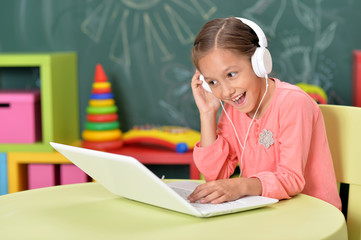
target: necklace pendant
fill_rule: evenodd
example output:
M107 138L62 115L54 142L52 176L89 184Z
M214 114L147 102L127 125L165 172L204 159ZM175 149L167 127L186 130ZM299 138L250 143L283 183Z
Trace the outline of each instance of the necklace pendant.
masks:
M259 135L259 143L263 145L264 147L268 149L272 144L273 146L274 141L273 137L273 133L271 131L264 129L263 130Z

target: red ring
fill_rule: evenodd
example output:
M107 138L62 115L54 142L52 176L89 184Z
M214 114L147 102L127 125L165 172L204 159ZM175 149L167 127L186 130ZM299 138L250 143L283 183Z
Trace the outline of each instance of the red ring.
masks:
M320 94L314 93L308 93L317 103L322 104L327 104L327 100L323 98Z
M86 119L90 122L110 122L118 120L118 115L115 113L111 113L113 114L87 114Z
M112 92L111 88L93 88L92 91L92 93L99 94L107 93L111 93Z
M89 141L83 141L82 143L82 147L90 149L98 150L102 151L106 151L118 149L122 147L123 145L123 141L118 139L116 140L99 142Z

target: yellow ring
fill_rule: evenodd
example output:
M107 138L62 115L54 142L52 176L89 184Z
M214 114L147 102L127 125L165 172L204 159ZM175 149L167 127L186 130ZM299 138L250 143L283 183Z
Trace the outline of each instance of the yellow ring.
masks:
M307 93L315 93L321 96L324 101L327 102L328 100L327 95L324 90L320 87L316 85L309 84L301 82L295 84Z
M89 141L96 141L100 142L103 141L108 141L112 140L121 139L122 135L122 132L119 130L121 129L113 129L115 130L100 131L84 130L82 134L83 139Z
M95 89L110 88L111 86L112 85L108 82L94 82L92 85L93 88Z
M92 99L90 100L89 101L89 105L95 107L102 107L111 106L115 104L115 103L114 99L110 99L98 100Z

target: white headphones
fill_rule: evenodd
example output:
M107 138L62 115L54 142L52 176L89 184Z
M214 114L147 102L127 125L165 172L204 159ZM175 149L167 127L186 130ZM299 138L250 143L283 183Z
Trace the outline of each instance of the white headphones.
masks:
M257 47L254 53L251 58L251 62L254 73L259 77L264 78L272 71L272 58L270 53L268 49L267 48L268 45L266 37L264 33L260 27L257 24L250 20L243 18L235 17L238 19L242 22L250 27L256 34L259 40L258 44L261 47ZM209 92L212 92L209 86L204 79L203 75L200 75L200 80L202 80L202 85L205 90Z
M257 48L251 58L251 61L253 69L256 75L263 78L267 75L272 71L272 58L270 53L268 49L267 48L268 45L266 37L264 33L260 27L257 24L250 20L243 18L236 17L240 20L245 24L248 25L256 34L259 40L258 44L261 46Z

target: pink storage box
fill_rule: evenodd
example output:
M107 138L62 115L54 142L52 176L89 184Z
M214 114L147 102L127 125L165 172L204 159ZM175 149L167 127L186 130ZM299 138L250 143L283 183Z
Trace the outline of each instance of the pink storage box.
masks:
M40 97L40 90L24 91L10 91L0 90L0 143L33 143L41 140L41 120Z
M88 182L88 177L86 173L85 173L79 168L75 165L71 164L63 164L61 165L60 166L60 184L62 185L79 183L83 183Z
M58 185L58 177L59 179L57 168L56 170L56 165L52 164L29 164L28 167L28 189L34 189L53 186Z

